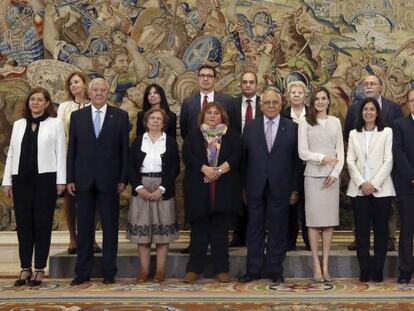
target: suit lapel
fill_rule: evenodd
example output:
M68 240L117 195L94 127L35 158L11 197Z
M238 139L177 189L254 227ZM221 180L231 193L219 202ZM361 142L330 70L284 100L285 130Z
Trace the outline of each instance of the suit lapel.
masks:
M390 106L387 100L383 97L381 97L382 106L381 108L383 116L384 121L389 119L387 117L388 115L390 110Z
M284 118L281 115L280 117L279 126L277 132L274 142L272 146L272 148L271 152L275 152L274 151L280 143L281 139L282 140L285 133L286 126Z
M371 152L373 147L375 144L379 136L378 133L377 127L376 126L372 134L372 136L370 141L369 150Z
M102 137L111 125L112 122L114 117L114 112L111 106L107 105L107 108L102 128L98 137L98 141Z
M263 115L259 118L255 120L257 120L256 133L257 136L256 136L267 152L269 152L268 151L265 134L264 119ZM254 122L253 120L252 122Z
M260 106L260 98L257 94L256 101L255 114L255 118L258 118L262 116L262 112Z
M85 123L86 124L88 124L88 132L92 135L94 139L96 139L93 122L93 118L91 105L87 106L89 107L84 108L85 110L84 117L86 118Z
M196 121L199 113L200 113L201 109L201 98L200 93L199 93L195 95L195 102L193 106L194 115L196 119Z

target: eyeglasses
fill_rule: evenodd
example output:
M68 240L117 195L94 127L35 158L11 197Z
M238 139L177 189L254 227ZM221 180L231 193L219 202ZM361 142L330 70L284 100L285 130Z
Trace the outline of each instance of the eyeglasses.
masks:
M380 83L376 82L364 82L361 84L365 87L380 85Z
M268 107L281 105L282 104L278 101L265 101L261 103L263 104L261 105Z
M199 78L204 79L205 78L209 79L213 79L214 77L214 75L205 74L201 74L200 73Z

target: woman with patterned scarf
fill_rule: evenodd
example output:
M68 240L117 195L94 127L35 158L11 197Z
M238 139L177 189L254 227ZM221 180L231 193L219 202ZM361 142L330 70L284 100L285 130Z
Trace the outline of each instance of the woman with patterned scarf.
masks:
M191 233L190 256L186 270L185 282L194 283L204 271L207 251L210 244L214 275L219 282L229 282L228 230L233 216L237 214L241 205L241 191L239 169L242 150L241 137L229 127L228 116L222 105L217 102L210 102L203 107L199 115L199 128L188 134L183 145L183 159L186 167L184 181L184 204L186 220L191 226Z

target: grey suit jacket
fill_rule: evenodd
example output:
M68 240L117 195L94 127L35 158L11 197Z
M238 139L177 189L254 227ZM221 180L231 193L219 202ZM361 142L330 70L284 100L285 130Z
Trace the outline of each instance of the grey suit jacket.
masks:
M185 98L183 102L181 107L180 118L180 132L183 139L187 136L187 134L198 127L198 116L201 110L201 101L200 92L198 94ZM235 107L232 97L218 92L214 92L214 100L222 104L227 113L229 118L230 126L232 127L235 121Z

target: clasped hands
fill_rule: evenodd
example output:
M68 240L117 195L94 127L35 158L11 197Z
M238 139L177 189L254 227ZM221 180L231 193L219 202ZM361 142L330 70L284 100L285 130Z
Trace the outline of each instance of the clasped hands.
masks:
M367 181L363 183L362 183L360 187L362 192L364 196L368 196L372 194L378 190L369 182Z
M204 175L203 179L204 183L210 183L215 181L219 179L221 175L229 171L230 167L228 163L224 161L224 163L217 167L215 167L204 165L202 166L201 171Z
M142 197L144 200L151 201L155 202L160 200L162 197L162 193L160 189L158 187L155 191L151 192L144 187L142 187L137 191L138 195Z

